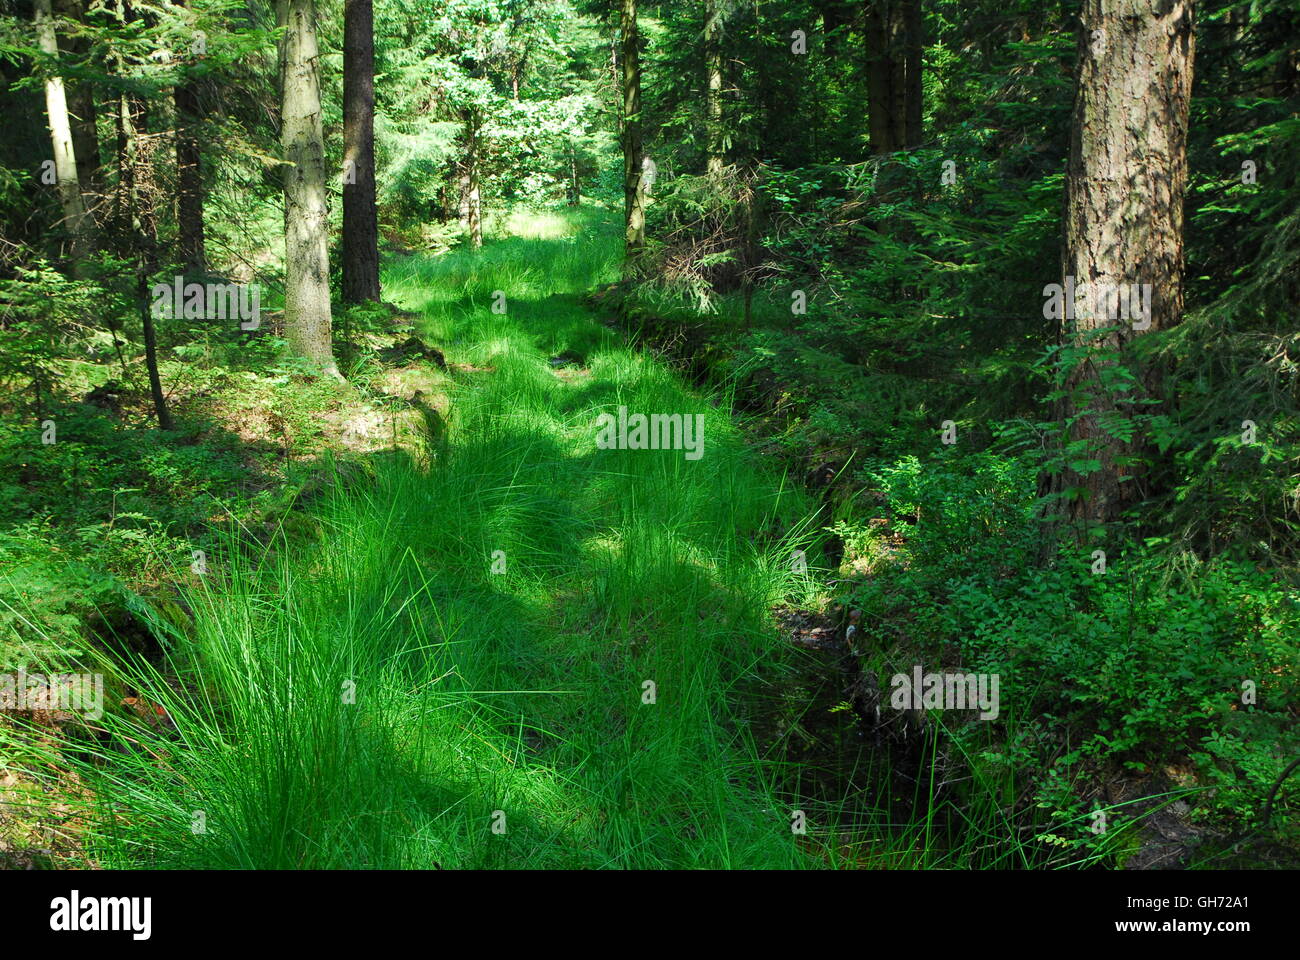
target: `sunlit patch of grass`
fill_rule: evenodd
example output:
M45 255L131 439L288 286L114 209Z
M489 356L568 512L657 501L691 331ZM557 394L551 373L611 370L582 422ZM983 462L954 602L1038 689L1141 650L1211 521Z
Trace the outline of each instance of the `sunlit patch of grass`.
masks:
M430 262L403 261L390 272L388 292L424 306L424 334L446 344L450 360L492 364L495 372L453 383L450 443L426 471L399 456L379 461L367 483L341 484L318 510L320 542L267 556L231 541L225 562L186 599L194 611L192 636L174 639L169 662L183 687L141 662L128 665L145 695L163 705L177 725L164 759L128 746L139 731L127 721L108 720L116 744L84 765L106 803L91 834L94 855L106 864L211 867L665 867L796 866L810 861L797 849L758 755L744 744L736 690L758 682L782 647L764 612L781 589L779 569L746 542L753 531L800 517L807 506L756 469L725 416L669 374L641 360L577 308L575 294L610 275L607 230L589 223L577 234L536 215L518 226L543 239L501 241L477 258L458 252ZM679 451L604 451L594 448L595 416L620 401L668 411L708 411L712 433L703 460L688 463ZM552 376L546 356L561 349L589 356L600 374L579 385ZM492 312L493 290L507 292L507 311Z
M386 272L387 294L423 311L420 330L460 363L492 364L492 373L451 372L448 443L424 466L399 455L377 460L367 478L340 482L315 510L319 539L266 554L230 536L220 562L189 592L193 629L181 634L154 623L170 645L163 671L142 660L123 665L142 695L164 707L176 731L146 741L131 718L107 716L108 740L83 754L78 766L103 801L88 836L95 858L110 866L306 868L712 868L844 865L833 837L793 835L780 762L753 726L789 668L790 650L768 615L772 604L811 591L788 557L814 534L810 504L781 478L762 470L724 407L621 342L576 306L576 295L614 274L617 232L595 220L530 215L516 225L529 234L435 259L407 258ZM595 445L596 417L619 407L705 416L704 455L688 461L680 450L600 450ZM927 863L928 820L881 841L874 863ZM569 381L552 375L547 358L563 350L581 356L591 376ZM507 293L505 313L492 312L492 291ZM859 846L846 855L859 863L873 856Z

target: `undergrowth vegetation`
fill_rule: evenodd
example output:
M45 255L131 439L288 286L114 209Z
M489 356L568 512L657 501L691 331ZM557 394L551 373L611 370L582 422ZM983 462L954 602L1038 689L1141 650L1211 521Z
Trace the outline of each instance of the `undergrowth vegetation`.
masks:
M132 868L1217 868L1300 863L1300 268L1300 134L1296 12L1279 0L1212 0L1155 17L1107 2L970 0L653 4L517 0L123 4L0 2L0 103L13 121L0 163L0 676L80 670L104 679L102 713L0 704L0 865ZM1075 274L1156 292L1147 326L1050 307ZM603 443L602 419L627 413L703 422L702 451ZM1166 45L1170 63L1125 73L1114 52L1128 42ZM977 699L911 699L911 678L925 674ZM261 304L251 326L208 302ZM168 310L145 296L159 279L179 285Z
M426 461L403 454L375 459L362 482L342 485L313 511L314 526L264 550L233 533L201 579L190 575L178 616L149 615L163 656L127 658L118 667L142 697L162 707L175 731L145 740L134 717L118 714L86 751L81 773L100 798L86 852L105 865L191 867L498 867L795 866L803 859L749 726L788 658L765 610L787 592L789 535L806 505L779 477L758 474L725 409L687 391L672 373L630 350L576 309L576 296L612 265L604 231L505 242L485 256L399 261L389 276L391 295L417 307L459 371L447 444ZM622 403L643 409L692 410L706 416L708 456L691 464L677 450L646 455L591 449L597 412ZM555 369L547 358L567 350L581 362ZM507 313L490 312L492 291L507 292Z

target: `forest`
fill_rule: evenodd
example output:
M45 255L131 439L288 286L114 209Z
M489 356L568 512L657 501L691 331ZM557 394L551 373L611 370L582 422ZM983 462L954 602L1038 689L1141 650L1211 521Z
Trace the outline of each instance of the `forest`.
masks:
M1277 0L0 0L0 870L1223 870L1300 867L1300 6Z

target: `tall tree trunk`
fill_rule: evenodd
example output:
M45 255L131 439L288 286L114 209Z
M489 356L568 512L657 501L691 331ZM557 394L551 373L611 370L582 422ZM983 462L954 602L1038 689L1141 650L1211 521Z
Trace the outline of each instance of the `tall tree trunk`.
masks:
M93 210L96 198L102 190L95 90L91 81L81 80L65 84L78 177L84 201L93 218ZM54 0L54 12L69 19L84 22L88 2L84 0ZM64 47L78 62L84 62L90 47L88 40L72 37Z
M923 0L906 0L903 11L903 58L905 66L905 89L904 93L906 134L904 145L910 149L921 144L923 136L923 74L924 26L922 6Z
M579 206L581 202L580 181L578 175L575 146L570 138L569 145L569 171L570 177L568 202L570 206Z
M883 154L916 146L920 143L922 130L923 22L921 0L870 0L865 11L865 41L867 57L868 119L872 153Z
M80 81L73 85L69 99L72 138L79 183L85 202L89 207L103 188L100 167L97 109L93 86L88 81Z
M706 77L707 174L714 177L721 175L725 161L722 92L723 83L722 28L722 5L725 0L708 0L704 33L705 43Z
M158 360L157 340L151 303L149 278L157 264L157 225L151 196L147 196L148 186L141 174L147 167L147 161L142 154L141 138L146 128L146 109L143 101L123 93L119 97L120 148L119 169L122 180L119 185L130 230L129 242L136 260L136 297L142 325L145 350L145 360L151 395L160 430L172 430L174 425L161 384Z
M625 185L625 274L634 275L645 244L645 203L644 162L641 113L641 79L639 51L637 0L622 0L621 9L623 113L623 142Z
M1070 516L1100 522L1113 521L1143 494L1138 485L1148 445L1139 439L1125 444L1105 429L1108 419L1129 416L1136 409L1112 394L1114 379L1106 374L1122 361L1124 348L1143 331L1121 315L1127 289L1150 283L1149 331L1177 324L1182 313L1183 195L1187 180L1186 145L1194 47L1192 0L1084 0L1067 178L1063 274L1078 284L1119 286L1119 303L1078 304L1073 321L1062 319L1062 340L1081 348L1091 343L1101 353L1080 361L1067 375L1064 408L1069 440L1087 443L1088 456L1099 460L1102 468L1078 474L1066 469L1056 489L1083 488L1086 497L1070 502ZM1140 373L1146 393L1158 397L1159 385L1153 370Z
M461 178L461 219L470 239L471 248L477 250L482 247L482 217L480 187L479 118L476 108L467 108L463 113L465 125L465 138L464 155Z
M116 138L116 158L117 178L113 195L111 213L107 219L108 233L115 248L124 255L134 249L136 240L133 223L134 213L134 188L136 172L131 153L135 112L139 107L132 95L122 90L114 100L114 126ZM120 56L115 56L115 69L118 77L125 76L125 64Z
M325 167L318 72L318 51L314 0L277 0L277 20L284 30L281 53L282 111L282 145L288 165L285 170L285 227L286 249L285 326L288 343L295 353L316 363L326 375L341 379L333 354L328 257L328 222Z
M883 0L874 0L868 3L865 15L865 42L867 59L868 125L872 152L879 155L893 152L897 147L892 113L894 108L892 89L893 74L890 56L890 38L888 10Z
M177 204L178 250L186 275L200 275L206 274L204 206L205 197L202 179L202 157L197 126L201 113L197 83L187 75L183 75L174 90L173 99L176 119L175 146L177 174ZM178 4L184 5L190 0L177 0Z
M145 357L151 395L159 427L163 430L173 430L174 425L161 384L157 355L157 340L152 314L149 279L153 263L153 256L142 254L138 262L137 271L136 296L142 323L145 348Z
M345 0L344 51L344 150L345 176L343 188L343 301L350 303L380 300L377 211L374 163L374 57L372 0Z
M621 90L620 72L617 53L618 47L616 32L611 27L610 36L610 62L611 84L614 91ZM616 130L621 143L624 132L623 126L624 118L623 112L620 108L615 110Z
M176 156L178 183L177 211L179 252L186 274L201 275L206 272L204 205L205 198L202 177L202 157L199 139L195 127L200 115L200 106L196 87L191 80L176 85L174 99L176 115Z
M469 166L463 153L456 165L458 199L457 203L458 219L461 230L468 233L470 218L469 214L470 204L470 183Z
M887 27L887 53L889 72L889 118L892 128L891 138L895 149L905 149L908 143L907 119L908 115L907 93L905 8L909 5L908 0L892 0L887 5L888 14Z
M84 258L90 251L93 232L93 223L86 209L82 195L63 79L59 76L50 76L44 81L48 122L53 150L54 172L64 220L71 237L70 254L74 269L80 269ZM34 0L34 16L40 49L45 54L57 60L59 50L50 0Z

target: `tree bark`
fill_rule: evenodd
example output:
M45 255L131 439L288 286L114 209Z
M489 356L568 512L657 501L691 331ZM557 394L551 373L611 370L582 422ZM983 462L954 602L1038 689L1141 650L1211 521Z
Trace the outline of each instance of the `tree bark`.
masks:
M707 174L715 178L721 175L725 162L722 92L723 83L722 28L722 0L707 0L704 36L705 42L706 82Z
M344 51L344 149L345 175L343 189L343 275L342 294L344 302L357 303L380 300L377 211L374 160L374 57L372 0L345 0Z
M622 0L621 7L623 114L623 141L625 188L625 275L635 275L645 244L645 210L644 155L642 138L641 103L641 77L639 51L637 0Z
M281 50L282 101L281 136L285 159L285 234L286 240L285 325L288 344L296 354L316 363L327 376L341 379L333 354L328 257L328 217L326 201L326 177L319 87L315 0L277 0L277 20L284 29Z
M152 265L152 257L142 255L137 270L136 296L141 317L145 347L146 368L150 384L150 390L160 430L174 430L174 425L161 384L157 355L157 341L149 294L149 276Z
M86 204L91 205L102 188L97 120L97 108L93 85L83 81L73 85L69 99L71 126L79 184Z
M1088 296L1061 325L1063 342L1095 353L1080 360L1066 375L1063 411L1069 440L1086 443L1087 457L1100 460L1100 470L1064 471L1055 484L1057 489L1082 489L1084 496L1071 500L1067 511L1073 519L1112 522L1143 495L1139 485L1150 446L1139 438L1124 443L1105 430L1108 418L1125 417L1135 411L1112 384L1126 347L1140 334L1176 325L1182 314L1183 196L1187 180L1187 131L1194 51L1193 0L1084 0L1077 68L1077 83L1067 175L1063 274L1092 293L1099 284L1120 288L1118 302L1091 304ZM1137 320L1144 330L1119 314L1127 291L1140 289L1150 283L1150 317ZM1147 395L1159 398L1159 384L1154 370L1138 372Z
M868 126L872 152L877 155L890 153L897 149L892 112L894 108L892 89L893 72L891 67L887 8L883 1L868 2L865 17L865 41L867 56Z
M456 165L458 197L457 207L459 224L462 231L468 233L469 229L470 183L469 166L463 153Z
M569 188L568 205L575 207L580 206L581 202L580 180L579 180L575 146L570 138L568 145L569 149Z
M910 5L907 0L895 0L887 5L887 56L889 71L889 118L892 128L891 139L895 149L904 149L908 144L907 120L908 116L907 93L908 89L907 76L905 13L906 7Z
M618 49L618 38L615 31L611 27L610 36L610 62L611 84L614 90L621 90L620 69L617 53ZM623 125L624 117L622 109L615 109L616 130L621 144L624 133Z
M93 220L95 199L102 191L95 91L92 82L83 80L65 84L78 177L85 204ZM54 0L54 12L73 20L84 22L87 4L84 0ZM84 38L69 38L65 48L78 62L85 61L90 44Z
M93 233L93 223L86 209L82 195L63 79L59 76L50 76L45 81L46 108L53 150L54 172L64 220L71 237L69 253L75 270L80 269L85 256L90 252ZM59 50L50 0L34 0L34 16L40 49L47 55L57 59Z
M205 199L202 178L202 152L195 127L200 115L200 107L196 87L192 82L183 82L175 87L174 98L176 117L176 155L178 186L177 206L179 254L186 273L192 275L206 274L204 204Z
M145 195L147 184L143 189L141 173L148 162L142 157L141 136L146 130L146 108L143 101L122 93L119 97L119 132L122 154L119 159L122 182L119 186L129 220L130 242L136 261L136 299L141 319L145 349L145 361L151 395L160 430L172 430L174 425L162 387L158 360L157 339L149 291L149 278L156 266L157 226L151 197Z
M128 92L118 92L114 102L114 127L115 131L117 180L113 193L111 213L106 219L107 233L111 238L112 245L120 252L130 253L136 241L133 227L135 168L131 157L134 117L134 113L138 106ZM119 55L116 59L115 68L118 76L124 75L125 66Z
M867 50L868 123L872 151L877 155L914 147L921 142L923 106L923 21L921 0L873 0L867 4L865 19L865 42Z
M482 248L482 218L480 189L479 120L477 109L467 108L463 113L465 125L465 142L461 178L461 217L462 223L469 236L471 248L477 250Z
M922 6L923 0L906 0L903 11L903 55L905 67L905 147L912 148L920 145L923 139L923 72L924 26Z

